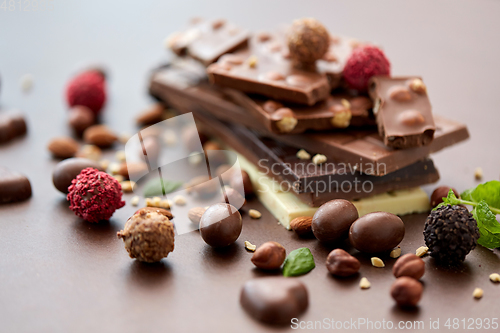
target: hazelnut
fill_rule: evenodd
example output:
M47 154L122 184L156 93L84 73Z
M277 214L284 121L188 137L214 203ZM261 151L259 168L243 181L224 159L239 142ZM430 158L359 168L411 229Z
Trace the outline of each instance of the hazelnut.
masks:
M265 102L262 107L267 113L272 113L281 108L283 108L283 104L273 100L269 100Z
M424 116L417 110L406 110L399 114L398 118L401 124L408 126L415 126L423 124L425 120Z
M412 100L412 96L409 90L409 89L404 86L393 86L389 91L389 95L390 99L400 102L404 102Z
M426 94L427 90L426 86L421 79L417 78L414 79L409 82L410 89L419 94Z
M206 210L206 208L202 207L195 207L191 209L190 209L188 213L188 217L191 222L196 225L199 225L199 223L203 214Z
M342 277L346 277L355 274L359 271L360 267L360 262L354 257L345 251L341 249L336 249L330 252L326 260L326 266L329 272L333 275Z
M236 207L239 207L245 203L245 200L241 194L237 191L230 187L225 187L223 194L224 194L224 198L225 202L231 204Z
M412 253L408 253L400 257L395 263L393 267L393 273L396 278L398 278L402 276L406 276L411 277L417 280L423 276L425 272L425 264L423 260L418 256Z
M303 217L298 217L294 219L290 222L290 226L292 230L296 232L298 236L303 237L312 235L312 217L306 216L301 216Z
M409 307L416 306L418 303L420 301L423 289L422 284L418 281L410 277L404 276L399 278L395 281L391 287L391 295L396 302L398 306L405 307Z
M241 177L243 184L243 188L245 196L249 196L253 195L254 191L253 187L252 182L249 175L245 170L241 170ZM240 179L240 178L236 176L236 173L232 178L229 185L233 188L239 188L238 183Z
M95 124L96 121L94 113L87 107L78 105L70 109L68 122L78 136L81 136L86 129L91 126Z
M257 248L251 259L252 263L257 267L261 269L271 270L280 268L286 257L286 251L284 247L280 244L276 242L271 241L263 244Z
M441 186L437 188L433 191L433 192L430 199L432 208L433 207L437 207L436 206L443 202L443 198L447 197L450 189L453 190L454 194L458 197L459 197L459 195L458 191L451 187L447 186Z

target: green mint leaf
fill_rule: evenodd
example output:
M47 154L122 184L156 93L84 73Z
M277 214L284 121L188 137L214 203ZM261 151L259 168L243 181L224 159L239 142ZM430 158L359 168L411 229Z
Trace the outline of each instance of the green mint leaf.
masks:
M304 247L295 250L291 252L287 257L284 262L283 269L283 275L287 277L292 276L296 276L305 274L315 268L315 263L312 254L308 248Z
M471 189L466 190L460 194L461 199L468 201L474 202L474 199L472 197L472 192L473 192L475 188L471 188Z
M493 214L488 205L483 199L477 205L473 211L473 215L477 222L478 228L480 233L480 237L477 243L488 248L495 248L500 247L500 223L496 219L495 213Z
M144 185L144 189L143 193L144 197L158 196L162 196L164 193L167 194L172 192L182 185L182 182L171 181L163 179L163 183L160 177L150 180Z
M493 180L495 181L490 181L479 185L470 193L472 198L474 202L479 202L483 200L490 206L494 208L500 209L500 181Z

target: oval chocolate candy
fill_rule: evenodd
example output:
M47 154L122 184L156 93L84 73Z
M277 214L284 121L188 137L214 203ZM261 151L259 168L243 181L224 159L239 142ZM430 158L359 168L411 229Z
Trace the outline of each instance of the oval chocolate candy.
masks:
M32 193L30 181L24 176L16 172L12 172L6 168L0 167L0 204L4 203L8 203L22 201L27 199L31 197Z
M352 245L359 251L367 253L378 253L392 250L395 247L402 241L405 233L405 227L403 221L397 216L393 214L385 212L374 212L363 216L356 220L351 226L349 232L349 239Z
M95 168L101 171L105 171L98 163L92 160L84 158L69 158L58 163L53 173L53 184L61 193L68 194L68 188L71 184L72 180L84 169L90 167Z

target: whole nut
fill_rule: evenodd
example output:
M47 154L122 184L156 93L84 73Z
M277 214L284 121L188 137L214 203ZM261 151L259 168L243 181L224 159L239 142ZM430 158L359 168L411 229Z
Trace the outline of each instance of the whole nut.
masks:
M262 107L267 113L272 113L281 108L283 108L283 104L273 100L269 100L265 102Z
M425 118L424 117L419 111L415 110L406 110L399 114L398 119L400 123L405 125L408 126L416 126L424 123L425 122Z
M245 200L241 194L237 191L232 188L228 187L225 187L223 194L224 194L224 198L225 202L230 204L236 207L241 207L245 202Z
M452 189L457 198L459 197L459 194L457 190L448 186L441 186L437 188L433 191L433 192L430 199L432 208L433 207L437 207L436 206L443 202L443 196L445 199L448 195L450 189Z
M252 263L257 267L261 269L271 270L280 268L286 257L286 251L284 247L280 244L276 242L271 241L263 244L255 251L251 259Z
M81 136L86 129L91 126L95 124L96 118L95 120L95 115L89 108L85 106L81 106L77 105L69 110L69 116L68 123L73 129L77 135Z
M241 177L243 184L243 188L245 196L249 196L253 195L254 191L251 179L247 172L245 170L241 170ZM236 173L234 173L229 185L233 188L238 189L240 188L239 183L240 179Z
M427 90L426 86L421 79L417 78L414 79L409 82L410 89L419 94L424 94L428 91Z
M164 107L162 104L158 103L153 105L147 109L143 111L136 117L136 121L137 125L141 126L145 126L154 124L159 122L163 120L164 111Z
M54 157L63 159L68 158L74 157L77 152L78 152L79 148L79 144L73 139L69 137L58 137L60 138L55 138L50 141L47 149L51 152Z
M93 125L85 130L83 137L86 143L95 145L99 147L104 148L111 146L118 138L107 126L103 125Z
M397 279L393 284L391 288L391 295L398 305L402 307L412 307L417 305L421 298L423 289L422 284L418 281L410 277L404 276Z
M336 249L331 251L326 260L326 266L329 272L333 275L344 277L352 275L358 272L360 268L360 262L354 257L345 251L341 249Z
M296 232L298 236L303 237L312 235L312 217L304 216L302 217L298 217L294 219L290 222L290 226L292 230Z
M148 168L146 164L142 162L122 162L119 166L118 171L117 169L117 174L120 175L126 179L138 179L140 178L148 172Z
M206 210L206 208L202 207L195 207L191 209L190 209L188 213L188 217L190 221L194 224L199 225L199 223L203 214Z
M395 86L390 89L389 93L389 97L394 100L396 101L403 102L409 101L413 98L412 97L408 88L404 86Z
M396 278L398 278L402 276L406 276L411 277L417 280L423 276L425 272L425 264L423 260L418 256L412 253L408 253L400 257L395 263L393 267L393 273Z

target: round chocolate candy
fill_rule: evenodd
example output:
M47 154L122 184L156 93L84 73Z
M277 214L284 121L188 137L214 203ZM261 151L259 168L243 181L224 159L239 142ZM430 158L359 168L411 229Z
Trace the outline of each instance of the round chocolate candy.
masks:
M243 308L255 319L265 323L279 325L290 325L292 318L296 318L304 312L308 306L308 293L304 284L297 279L280 277L269 277L259 278L247 281L243 287L240 296L240 302Z
M213 247L224 247L230 245L236 241L240 234L242 229L242 219L240 214L234 206L224 203L218 203L220 204L215 204L209 207L202 216L200 223L200 234L204 241L209 245Z
M367 253L377 253L391 250L401 242L405 233L405 227L403 221L397 216L393 214L385 212L374 212L363 216L355 221L351 226L349 232L349 239L352 245L359 251Z
M53 183L56 188L61 192L65 194L69 193L68 188L71 184L72 180L76 178L80 173L84 169L89 167L97 169L100 171L105 171L98 163L89 159L81 158L70 158L65 160L58 163L53 173Z
M359 216L356 207L349 201L341 199L335 199L337 200L332 200L320 206L314 215L312 221L312 231L315 237L322 242L328 243L333 242L340 241L347 238L349 229L351 225Z

